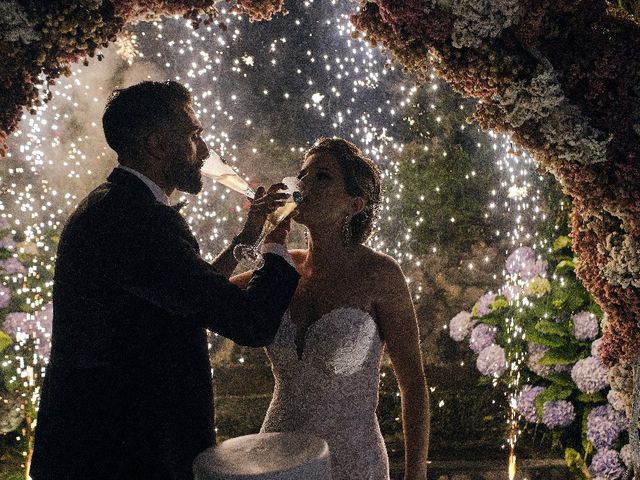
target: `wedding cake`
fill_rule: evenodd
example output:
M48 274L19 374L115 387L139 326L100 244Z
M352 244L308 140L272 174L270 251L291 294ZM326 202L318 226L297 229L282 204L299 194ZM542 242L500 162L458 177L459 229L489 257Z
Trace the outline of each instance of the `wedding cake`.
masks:
M194 476L196 480L330 480L330 459L328 446L325 441L312 435L291 432L265 433L243 436L227 440L201 453L194 462Z

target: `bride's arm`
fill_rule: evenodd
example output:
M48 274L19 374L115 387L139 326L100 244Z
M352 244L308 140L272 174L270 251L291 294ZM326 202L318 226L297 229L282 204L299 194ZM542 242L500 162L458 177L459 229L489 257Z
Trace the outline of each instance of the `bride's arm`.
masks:
M381 268L382 290L374 305L379 326L383 335L399 386L401 395L402 414L405 454L405 480L422 480L426 478L430 423L429 393L423 367L419 339L418 325L411 297L403 274L398 264L388 257L383 257Z
M246 289L251 278L253 274L253 271L246 271L242 273L231 277L229 281L235 285L243 289Z
M253 274L252 269L231 277L230 282L243 289L246 289ZM298 270L300 270L303 262L306 256L307 251L299 250L289 250L289 253Z

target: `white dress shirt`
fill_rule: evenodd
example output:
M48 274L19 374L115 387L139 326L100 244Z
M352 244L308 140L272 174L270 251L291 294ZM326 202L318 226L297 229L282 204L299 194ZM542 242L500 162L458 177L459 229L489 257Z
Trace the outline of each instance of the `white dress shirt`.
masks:
M157 201L165 205L169 206L169 199L165 192L154 182L146 176L138 171L126 166L122 165L118 165L117 167L130 173L134 175L144 182L146 186L150 189Z

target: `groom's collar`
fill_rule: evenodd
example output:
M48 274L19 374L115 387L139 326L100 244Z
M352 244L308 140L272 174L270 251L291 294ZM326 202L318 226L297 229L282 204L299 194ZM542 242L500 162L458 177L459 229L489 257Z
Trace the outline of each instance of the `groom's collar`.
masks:
M133 173L128 170L120 167L116 167L107 178L108 182L125 187L128 190L138 192L150 201L154 202L158 201L151 189L143 180L140 176ZM167 205L179 212L181 208L188 204L186 200L173 205Z
M154 182L146 176L138 171L129 167L122 165L118 165L114 171L114 172L119 169L134 175L139 179L147 186L158 202L168 206L169 205L169 201L168 197L164 191Z

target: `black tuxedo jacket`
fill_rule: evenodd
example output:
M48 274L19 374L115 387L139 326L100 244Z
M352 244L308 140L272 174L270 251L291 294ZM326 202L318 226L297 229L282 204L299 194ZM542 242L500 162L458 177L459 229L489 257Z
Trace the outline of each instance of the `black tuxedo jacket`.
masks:
M31 473L34 480L53 479L192 479L191 464L197 454L215 443L211 371L208 359L206 328L246 346L266 346L273 340L300 277L293 267L277 255L265 254L265 267L255 272L246 291L236 287L200 257L198 244L180 213L156 201L148 187L134 175L116 168L106 182L88 195L71 216L61 234L54 277L52 351L43 386Z

